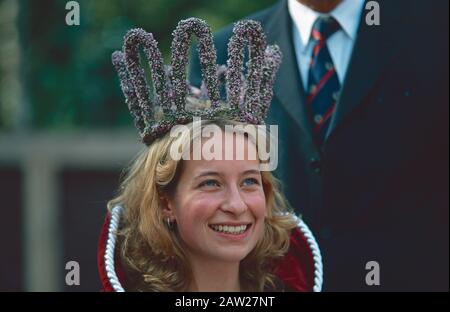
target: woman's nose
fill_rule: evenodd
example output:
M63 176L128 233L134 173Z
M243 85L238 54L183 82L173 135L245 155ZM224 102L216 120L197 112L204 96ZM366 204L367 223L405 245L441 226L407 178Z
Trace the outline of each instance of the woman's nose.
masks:
M229 190L226 195L226 199L223 203L221 208L225 211L238 215L243 213L247 210L247 206L243 199L241 194L238 188L236 187L230 187Z

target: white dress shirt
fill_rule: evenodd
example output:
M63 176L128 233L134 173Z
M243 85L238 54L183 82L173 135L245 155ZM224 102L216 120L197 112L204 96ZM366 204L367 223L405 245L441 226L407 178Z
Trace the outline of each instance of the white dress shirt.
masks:
M289 13L293 21L293 39L296 57L305 91L308 85L308 79L309 65L314 45L313 40L310 40L312 28L317 18L322 15L333 16L342 28L327 39L327 43L331 57L334 63L339 81L343 84L351 57L353 48L356 38L361 15L364 7L364 0L344 0L332 11L328 14L323 14L315 11L295 0L288 0L288 7Z

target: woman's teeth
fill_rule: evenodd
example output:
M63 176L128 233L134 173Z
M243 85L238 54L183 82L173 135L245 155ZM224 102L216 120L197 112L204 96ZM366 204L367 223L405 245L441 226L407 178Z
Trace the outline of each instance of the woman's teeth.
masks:
M214 231L219 232L230 234L241 234L246 231L246 230L248 226L246 225L237 226L221 225L210 225L210 226Z

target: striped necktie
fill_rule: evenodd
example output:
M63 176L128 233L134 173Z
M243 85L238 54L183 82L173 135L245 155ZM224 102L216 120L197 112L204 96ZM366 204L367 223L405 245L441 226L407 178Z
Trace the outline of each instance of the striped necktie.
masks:
M311 37L314 43L313 51L310 64L308 78L307 104L313 116L314 126L314 133L321 145L324 141L332 116L335 110L337 101L339 97L339 92L341 88L334 64L331 58L329 50L326 41L330 36L340 29L339 23L332 17L319 17L314 24Z

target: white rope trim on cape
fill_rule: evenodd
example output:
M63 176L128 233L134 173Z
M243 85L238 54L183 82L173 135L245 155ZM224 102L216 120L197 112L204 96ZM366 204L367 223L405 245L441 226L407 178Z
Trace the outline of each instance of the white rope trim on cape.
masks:
M104 259L105 261L105 267L108 279L115 292L123 292L125 291L120 282L115 271L114 262L115 246L120 217L123 207L119 205L112 208L108 232L108 236L106 246ZM323 266L321 253L317 242L309 228L301 219L297 217L298 227L305 237L312 252L314 263L314 281L313 292L321 292L323 281Z
M117 292L123 292L125 291L120 282L116 274L114 264L115 246L120 217L123 207L121 206L116 206L111 210L111 215L108 232L108 237L106 245L105 253L104 257L106 270L109 281L113 288Z
M302 219L297 217L298 227L305 237L310 248L313 256L314 264L314 281L313 292L321 292L323 283L323 265L321 253L320 249L316 240L314 236L309 228Z

